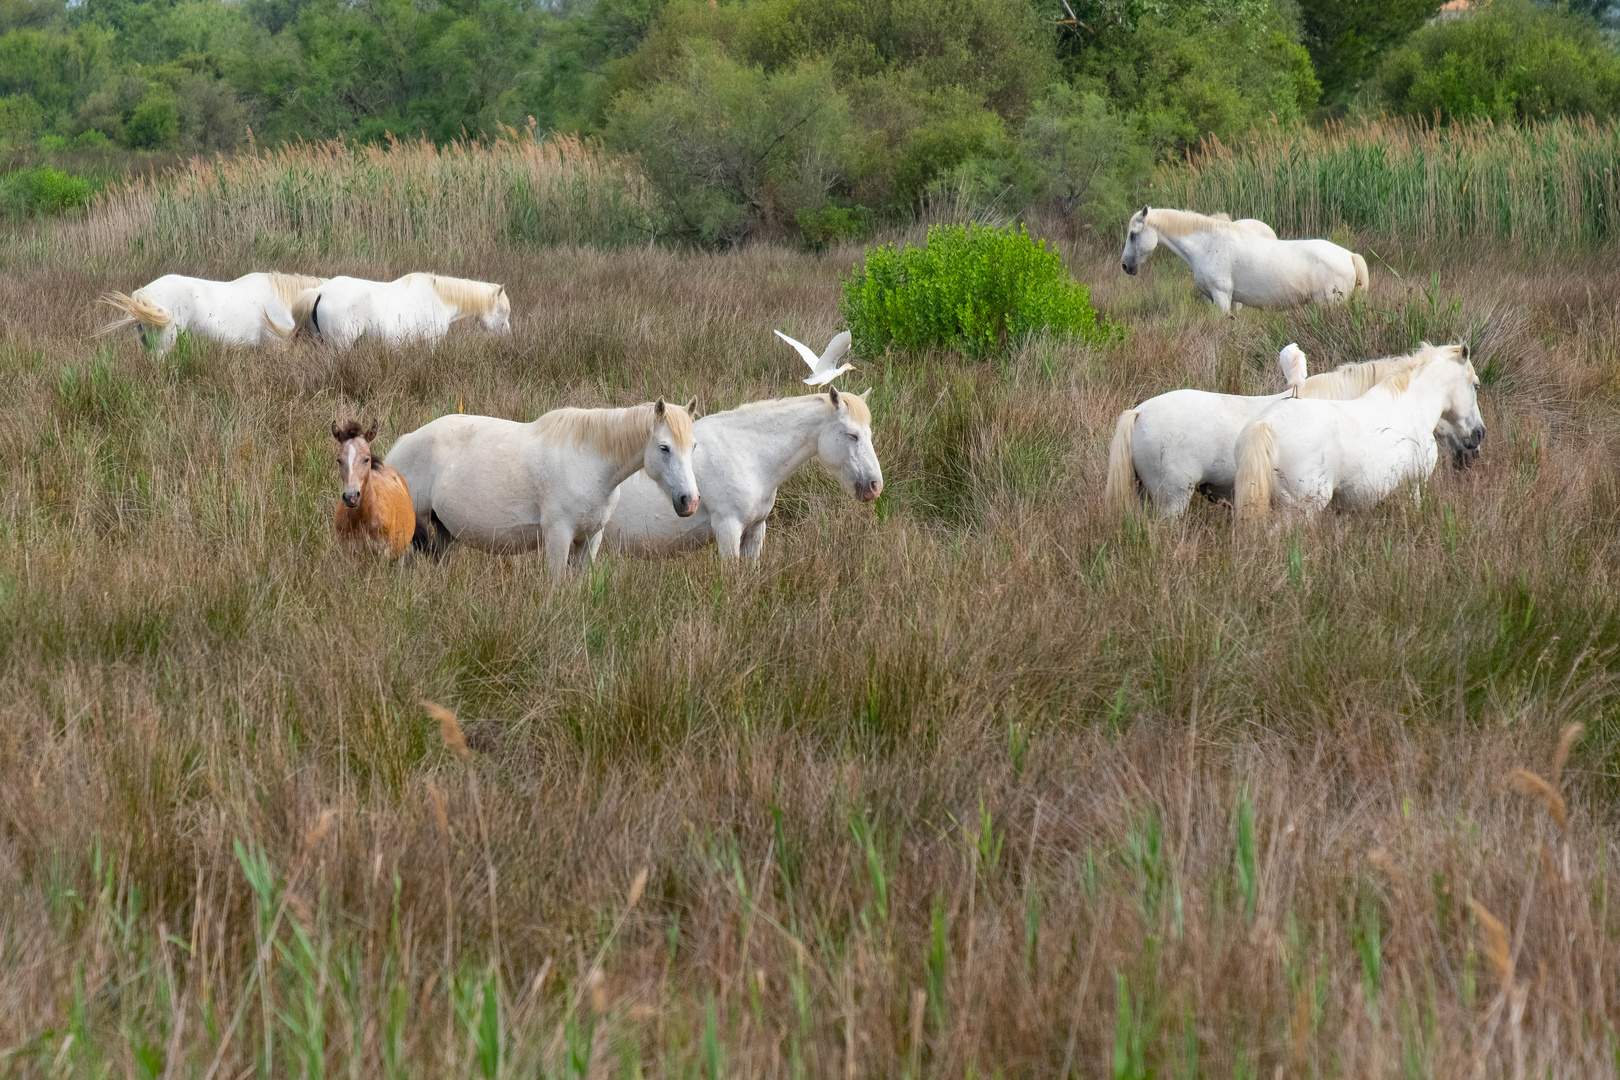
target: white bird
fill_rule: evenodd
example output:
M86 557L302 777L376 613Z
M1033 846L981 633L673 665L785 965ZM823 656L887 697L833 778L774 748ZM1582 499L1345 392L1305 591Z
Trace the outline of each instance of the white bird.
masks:
M805 384L812 386L824 386L846 371L854 368L853 364L846 363L840 366L834 366L851 349L852 339L849 331L840 332L829 343L819 358L809 347L777 330L776 335L794 347L811 369L811 376L803 380Z
M1298 397L1300 388L1307 379L1307 357L1296 343L1290 343L1279 352L1278 361L1287 384L1294 397Z

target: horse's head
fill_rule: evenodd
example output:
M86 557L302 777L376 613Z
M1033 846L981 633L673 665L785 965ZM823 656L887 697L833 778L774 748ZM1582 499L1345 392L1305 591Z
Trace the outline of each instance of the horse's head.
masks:
M1454 468L1465 468L1477 459L1486 430L1478 405L1477 395L1480 381L1470 360L1467 345L1440 346L1441 359L1448 377L1445 382L1446 398L1440 419L1435 429L1436 439L1450 451Z
M836 478L845 489L864 502L874 502L883 490L882 471L873 445L870 414L863 395L841 394L834 388L827 394L833 412L819 434L818 458L822 466Z
M695 446L693 419L697 399L692 399L685 408L667 403L661 398L655 403L653 431L644 451L644 471L670 499L676 514L681 517L689 517L696 512L699 502L699 493L693 469L692 457Z
M1128 274L1136 275L1140 265L1152 252L1156 248L1158 241L1158 232L1146 222L1150 207L1145 206L1133 215L1128 226L1126 241L1121 258L1122 269Z
M510 334L510 317L511 303L504 286L501 286L491 308L480 317L481 325L491 333Z
M343 486L342 502L351 509L358 507L361 501L363 489L372 468L371 442L377 434L377 424L363 431L358 420L350 420L341 425L334 421L331 426L332 433L339 445L337 461Z

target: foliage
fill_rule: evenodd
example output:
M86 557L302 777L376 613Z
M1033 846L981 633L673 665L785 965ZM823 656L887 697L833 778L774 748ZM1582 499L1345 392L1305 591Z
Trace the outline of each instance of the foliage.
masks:
M1499 122L1536 120L1563 115L1588 115L1602 119L1620 114L1620 60L1593 20L1528 0L1499 0L1467 17L1436 22L1418 31L1384 63L1378 74L1375 97L1393 111L1415 116L1451 119L1486 118Z
M1339 103L1351 96L1374 70L1388 48L1398 45L1437 11L1442 0L1299 0L1302 42L1308 50L1326 102Z
M841 309L859 354L870 357L891 348L911 352L952 348L976 358L1004 350L1041 331L1096 343L1118 337L1119 329L1096 313L1089 301L1089 289L1073 280L1056 251L1030 237L1026 229L939 225L929 229L925 247L886 245L867 250L863 264L844 279Z
M93 192L93 186L89 179L62 172L47 166L38 166L0 176L0 213L7 217L21 217L39 215L59 215L87 204Z
M1307 51L1295 39L1295 30L1287 16L1272 3L1254 0L1226 4L1191 0L1151 3L1146 0L1109 1L1087 6L1098 23L1091 34L1080 28L1062 39L1064 61L1076 89L1104 96L1114 108L1135 114L1142 134L1160 154L1176 154L1207 134L1227 139L1273 121L1287 128L1299 122L1313 110L1321 93Z
M1080 93L1057 83L1048 98L1038 104L1023 127L1015 153L972 158L953 172L940 188L953 183L974 205L995 205L1006 209L1033 208L1049 214L1075 231L1114 228L1137 200L1151 173L1152 154L1140 134L1135 115L1116 111L1096 93Z
M678 77L659 82L644 95L624 91L613 107L607 134L609 145L639 154L642 168L661 197L663 233L706 244L729 246L762 231L779 232L802 214L820 212L846 174L850 132L847 103L833 88L830 68L814 61L770 74L707 49L691 54Z

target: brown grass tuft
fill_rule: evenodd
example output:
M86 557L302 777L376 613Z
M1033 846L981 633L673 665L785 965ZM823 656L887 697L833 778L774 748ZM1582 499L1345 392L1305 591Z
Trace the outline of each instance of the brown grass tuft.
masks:
M459 759L468 760L470 753L462 730L454 712L425 698L421 703L429 716L437 720L444 745Z
M1547 781L1538 775L1521 767L1515 767L1509 775L1510 785L1520 793L1533 796L1541 801L1550 815L1562 830L1568 830L1568 817L1564 801L1556 789Z
M1468 904L1475 916L1481 938L1482 950L1499 982L1505 987L1510 987L1513 982L1514 965L1507 932L1503 924L1482 904L1475 898L1469 898Z

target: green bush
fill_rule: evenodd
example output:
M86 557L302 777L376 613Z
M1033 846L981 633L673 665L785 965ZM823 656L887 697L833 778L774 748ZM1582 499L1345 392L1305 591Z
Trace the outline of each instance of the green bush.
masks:
M16 171L0 178L0 212L9 217L20 217L36 215L58 215L88 203L93 192L90 180L43 166L35 168Z
M1025 227L931 226L925 247L887 245L867 250L865 261L843 280L842 312L859 354L872 357L891 347L907 352L950 347L976 358L1005 349L1042 330L1095 343L1121 336L1121 329L1098 315L1089 302L1089 289L1073 280L1056 251L1030 237Z
M1415 33L1380 69L1375 94L1392 111L1428 118L1438 114L1447 119L1488 118L1497 122L1539 120L1561 115L1589 115L1602 119L1620 114L1620 60L1593 20L1528 0L1499 0L1475 14L1428 25Z

